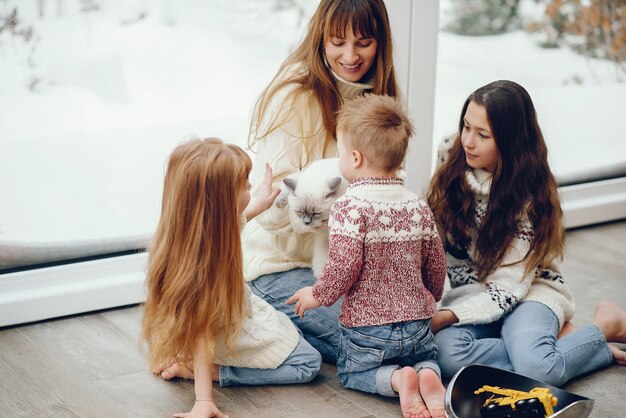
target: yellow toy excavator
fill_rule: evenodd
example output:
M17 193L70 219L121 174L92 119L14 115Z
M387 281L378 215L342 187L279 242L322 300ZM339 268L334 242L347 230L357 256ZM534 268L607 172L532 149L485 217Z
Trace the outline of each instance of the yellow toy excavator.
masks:
M527 392L493 386L485 385L474 391L475 395L485 392L490 392L494 394L485 401L480 411L482 418L515 418L519 417L530 418L545 418L550 416L554 413L553 408L558 402L557 398L546 388L536 387ZM503 395L499 397L495 395Z

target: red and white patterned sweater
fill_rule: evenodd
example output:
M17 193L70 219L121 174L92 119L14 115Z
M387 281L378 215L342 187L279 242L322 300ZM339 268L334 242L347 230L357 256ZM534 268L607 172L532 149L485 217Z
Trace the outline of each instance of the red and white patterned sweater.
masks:
M329 258L320 277L313 287L313 295L321 304L329 306L345 294L339 321L348 327L370 326L431 318L437 311L436 302L441 299L446 275L446 262L441 240L437 232L432 213L426 202L405 188L401 178L369 178L359 178L351 183L346 193L337 200L332 208L329 221Z

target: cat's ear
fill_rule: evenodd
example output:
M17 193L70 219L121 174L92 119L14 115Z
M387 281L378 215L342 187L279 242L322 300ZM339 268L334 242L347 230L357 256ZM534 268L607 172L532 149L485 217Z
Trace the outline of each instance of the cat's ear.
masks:
M296 193L295 192L297 185L297 180L292 178L286 178L282 180L284 181L283 182L292 193Z
M341 177L337 177L330 179L326 182L330 190L329 193L327 193L326 197L330 197L332 195L336 193L340 185L341 185L342 179Z

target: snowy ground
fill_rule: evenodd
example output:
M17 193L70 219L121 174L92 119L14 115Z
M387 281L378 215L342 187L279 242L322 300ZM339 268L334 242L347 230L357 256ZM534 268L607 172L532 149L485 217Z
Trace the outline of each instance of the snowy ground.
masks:
M533 99L544 135L548 144L552 169L560 180L568 183L618 172L626 175L626 144L621 121L626 113L626 83L618 83L615 78L615 69L610 62L584 58L567 49L541 49L525 32L517 32L491 37L464 37L441 32L439 38L439 49L435 106L434 136L435 140L455 130L458 124L461 108L467 96L477 88L497 79L509 79L517 82L526 88Z
M86 15L78 11L78 1L45 1L44 17L39 19L36 0L0 2L0 16L17 3L25 23L34 23L38 43L31 57L23 40L0 33L0 264L29 251L34 261L50 246L72 252L67 243L79 243L82 248L115 250L146 239L158 219L163 165L170 150L187 134L218 137L245 146L250 106L300 37L315 1L297 0L304 13L293 7L280 11L271 11L276 1L215 0L98 2L103 10ZM455 129L463 101L473 90L493 80L506 78L522 83L534 99L550 149L553 168L561 179L573 179L585 172L625 166L626 144L621 123L626 107L626 84L616 83L611 63L588 60L567 50L543 50L524 32L477 39L440 33L435 110L435 141ZM62 5L62 17L57 17L56 5ZM27 86L37 79L33 92Z

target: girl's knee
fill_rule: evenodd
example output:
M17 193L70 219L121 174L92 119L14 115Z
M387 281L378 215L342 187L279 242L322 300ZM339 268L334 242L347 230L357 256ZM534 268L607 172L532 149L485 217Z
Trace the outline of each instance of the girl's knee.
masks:
M438 354L438 363L441 373L442 378L449 379L453 377L462 367L469 365L459 359L445 354Z
M466 359L469 348L469 342L459 336L458 333L454 333L454 338L450 338L452 335L446 335L446 330L443 330L435 335L435 342L438 351L437 356L437 361L441 371L442 377L449 379L463 367L469 365Z
M520 374L557 387L564 385L567 381L567 377L564 369L563 362L556 358L552 359L534 359L521 364L514 364L514 368L515 372Z
M457 357L463 357L468 351L475 340L472 334L468 331L460 329L445 329L436 333L434 341L439 354L444 354L448 357L456 358Z
M319 373L321 366L322 362L322 358L319 352L315 349L311 349L304 358L302 363L300 367L301 373L302 382L305 383L312 381Z

